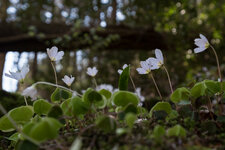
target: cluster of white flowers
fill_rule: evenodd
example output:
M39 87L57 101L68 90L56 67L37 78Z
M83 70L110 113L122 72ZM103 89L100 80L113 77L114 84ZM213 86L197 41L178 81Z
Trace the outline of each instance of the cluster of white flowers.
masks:
M141 67L136 69L137 70L139 74L148 74L153 70L161 68L164 64L164 60L162 52L160 49L155 49L155 58L151 57L144 61L141 61L140 64ZM21 82L23 82L26 76L29 71L29 67L25 65L20 69L22 70L15 72L13 72L9 71L9 75L7 72L5 75L6 76L17 80ZM207 39L204 35L200 34L200 38L196 38L194 41L195 43L198 47L194 49L194 53L199 53L207 49L210 45L210 44ZM51 61L58 61L62 59L65 52L61 51L58 52L58 48L54 46L51 48L47 48L47 53ZM21 93L26 97L31 97L32 99L33 100L37 98L37 91L34 86L31 86L27 88ZM119 89L114 89L112 85L108 84L102 84L98 86L97 85L96 90L98 90L105 89L113 93ZM75 79L76 78L71 75L70 77L66 75L62 79L65 84L70 87ZM92 67L88 67L86 72L89 76L94 77L95 77L98 72L97 68L96 67L90 68ZM141 94L141 88L137 88L135 92L138 97L140 98L141 102L142 103L145 99ZM117 70L120 75L126 67L127 69L128 65L124 64L122 68L122 69Z
M129 66L126 64L124 64L121 70L120 68L118 71L119 74L122 74L123 70Z
M164 64L164 60L163 55L160 49L155 49L155 54L156 58L151 57L144 61L141 61L140 63L141 67L136 69L137 70L139 74L148 74L153 70L158 69Z

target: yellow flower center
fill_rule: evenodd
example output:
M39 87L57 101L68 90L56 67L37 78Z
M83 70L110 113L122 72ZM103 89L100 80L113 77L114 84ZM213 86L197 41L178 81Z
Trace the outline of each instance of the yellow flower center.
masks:
M206 43L205 44L205 48L208 48L210 44L208 42Z

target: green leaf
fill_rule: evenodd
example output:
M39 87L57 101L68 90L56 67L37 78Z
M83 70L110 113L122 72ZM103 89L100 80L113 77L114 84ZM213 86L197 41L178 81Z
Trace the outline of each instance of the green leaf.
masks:
M65 90L59 88L55 88L57 89L52 93L51 97L51 101L54 102L58 101L62 101L72 97L72 93L69 92Z
M88 95L87 97L88 101L92 103L101 101L103 99L101 94L100 94L96 91L91 91Z
M71 98L66 100L59 106L62 108L64 114L68 116L72 116L72 109Z
M153 132L153 137L157 140L161 139L165 134L166 132L164 127L160 125L158 125L154 127Z
M78 116L86 113L89 109L89 105L88 105L84 102L83 102L81 98L77 97L75 97L71 99L71 102L73 115Z
M204 80L206 86L208 91L212 94L214 95L215 94L219 92L220 92L221 88L221 86L219 82L211 80Z
M168 129L167 131L167 135L170 137L171 136L182 137L186 137L186 131L183 127L179 125L175 125L175 126Z
M20 141L16 146L15 150L37 150L40 148L38 146L27 140L23 140L25 141Z
M110 99L112 95L110 91L104 89L100 89L102 90L98 91L101 95L105 96L107 99Z
M18 125L22 125L29 121L32 117L34 113L33 111L33 107L31 106L23 106L15 108L8 112L8 114ZM7 116L8 115L4 115L4 116L0 118L0 130L4 132L9 132L14 130L15 129L11 122L9 120Z
M103 116L99 117L96 121L96 126L101 129L105 132L107 132L114 131L116 128L116 123L115 119L111 118L113 117L106 116Z
M154 111L165 111L167 114L168 116L170 114L172 110L171 105L167 102L157 102L159 103L155 104L155 107L154 105L150 111L150 115L149 113L150 117L152 117Z
M125 121L129 128L132 128L134 124L137 119L137 116L135 114L131 113L127 113L125 117Z
M47 115L47 114L51 108L52 106L50 103L45 100L41 99L37 100L33 103L34 112L40 115Z
M119 90L127 90L128 88L128 84L130 73L130 67L129 66L124 69L123 70L123 71L120 76L119 83Z
M183 88L178 88L174 91L170 97L171 101L175 103L179 103L181 100L185 100L188 101L189 100L189 96L190 92L187 88L181 87Z
M89 92L90 93L95 90L91 88L88 88L85 92L82 97L82 101L83 101L91 106L91 104L89 100L88 99Z
M19 139L20 133L17 132L13 134L8 138L6 139L17 142Z
M125 106L129 104L130 103L135 104L133 105L137 106L139 102L139 98L133 93L126 91L118 91L114 93L112 97L112 99L115 105L124 107Z
M201 96L204 96L206 92L207 87L206 86L204 81L197 83L193 86L195 87L192 87L191 91L190 89L191 96L195 98L195 99Z
M26 127L28 128L29 126L28 135L29 136L39 142L43 142L47 140L56 138L58 135L58 131L62 126L62 124L57 120L53 118L45 117L40 121L36 123L32 126L30 125Z
M56 118L57 119L62 116L63 112L63 111L59 105L53 105L55 106L51 107L50 111L48 113L48 117Z
M137 114L138 112L137 106L131 103L129 104L128 105L124 107L124 110L125 114L130 113L132 113Z

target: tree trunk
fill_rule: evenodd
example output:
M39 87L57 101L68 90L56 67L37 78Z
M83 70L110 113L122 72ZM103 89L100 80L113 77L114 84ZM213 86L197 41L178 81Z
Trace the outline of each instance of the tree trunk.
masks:
M0 19L2 22L6 22L7 16L7 9L9 5L9 1L7 0L0 0L3 2L0 2Z
M112 9L111 19L112 25L115 25L116 23L117 7L117 0L112 0L112 4L113 10Z
M2 80L4 68L5 60L6 53L1 52L0 55L0 90L2 90Z

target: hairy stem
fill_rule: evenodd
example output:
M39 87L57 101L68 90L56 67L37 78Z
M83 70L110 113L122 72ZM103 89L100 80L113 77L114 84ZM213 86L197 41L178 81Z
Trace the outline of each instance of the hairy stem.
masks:
M54 73L56 85L58 85L57 75L55 67L52 61L51 62L51 63Z
M28 106L27 100L25 95L24 98L26 106Z
M97 82L94 76L93 78L94 83L97 89L97 86L98 88Z
M164 64L163 67L167 75L169 84L170 85L171 93L173 93L173 89L172 84L171 82L169 73L166 67L165 66Z
M130 79L132 83L134 89L136 92L136 88L133 80L130 74Z
M81 97L82 95L77 92L63 86L54 84L52 83L41 81L39 82L37 82L32 85L35 86L39 84L43 84L52 86L61 88L62 89L66 90L72 93L76 93L77 95Z
M218 56L213 46L211 44L210 46L216 58L217 65L218 73L220 80L220 82L222 82L222 77L220 67ZM221 84L221 85L222 85L223 84Z
M150 75L152 79L157 91L159 95L161 100L163 100L160 92L155 80L153 74L151 72Z

